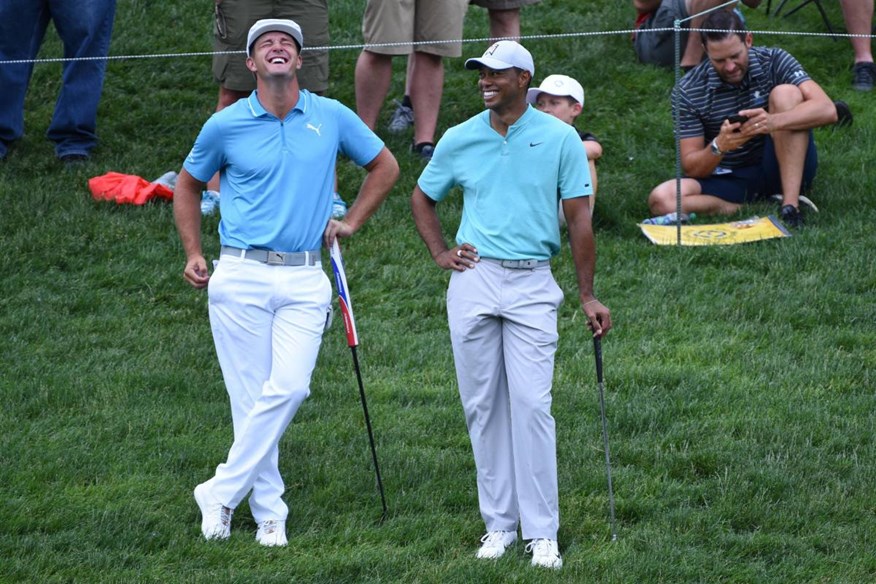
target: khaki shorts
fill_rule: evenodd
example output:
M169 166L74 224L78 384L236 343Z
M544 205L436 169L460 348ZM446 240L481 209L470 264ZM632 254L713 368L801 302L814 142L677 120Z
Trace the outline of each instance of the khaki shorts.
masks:
M469 0L368 0L363 19L363 35L365 44L402 43L429 41L462 40L463 22ZM461 42L417 45L416 51L446 57L459 57L462 53ZM387 55L404 55L412 53L414 49L412 45L403 44L396 46L367 47L367 51Z
M256 86L254 75L246 67L246 40L249 29L257 20L265 18L284 18L293 20L301 26L304 38L304 49L301 54L303 66L298 73L300 86L313 92L325 92L328 88L329 60L328 50L313 51L310 47L327 47L329 43L329 29L328 0L215 0L214 35L214 51L245 51L240 54L213 55L213 73L215 80L227 89L237 91L252 91Z
M542 0L470 0L470 3L491 10L505 10L516 9L525 6L539 3Z

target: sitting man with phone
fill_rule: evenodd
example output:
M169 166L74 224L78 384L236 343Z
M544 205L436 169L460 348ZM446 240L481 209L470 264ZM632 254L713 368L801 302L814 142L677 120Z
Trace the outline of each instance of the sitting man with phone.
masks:
M782 49L753 47L751 34L733 11L715 11L707 17L701 37L708 59L682 78L675 89L678 101L681 164L685 177L681 181L682 212L704 214L734 214L744 203L781 194L779 214L784 224L794 227L802 225L801 202L818 211L801 192L810 187L816 173L817 155L811 129L837 122L837 108L828 96L793 57ZM654 216L676 211L676 180L670 180L657 186L649 195L649 207Z

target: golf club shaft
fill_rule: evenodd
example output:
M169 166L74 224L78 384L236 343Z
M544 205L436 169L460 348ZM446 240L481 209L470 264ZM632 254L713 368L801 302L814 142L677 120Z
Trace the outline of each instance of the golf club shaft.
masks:
M357 354L356 346L350 346L351 349L357 381L367 429L370 447L375 470L378 489L380 494L383 512L381 518L381 522L385 519L387 512L387 507L383 485L376 450L367 402Z
M387 512L387 507L382 479L380 471L369 413L356 349L359 343L352 306L352 301L347 290L347 283L344 265L339 243L336 239L332 244L330 252L331 263L337 286L339 307L344 319L344 327L348 345L351 349L358 386L365 419L375 472L383 510L380 522L385 519Z
M605 409L601 339L598 337L593 338L599 396L602 430L609 497L610 524L612 539L614 542L617 538L615 524L615 505L612 480L609 443Z

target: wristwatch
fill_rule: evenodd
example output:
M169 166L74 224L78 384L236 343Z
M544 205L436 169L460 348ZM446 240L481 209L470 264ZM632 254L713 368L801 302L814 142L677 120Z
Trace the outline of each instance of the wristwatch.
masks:
M715 156L721 156L726 153L720 149L717 143L717 137L711 141L710 145L710 149L711 153Z

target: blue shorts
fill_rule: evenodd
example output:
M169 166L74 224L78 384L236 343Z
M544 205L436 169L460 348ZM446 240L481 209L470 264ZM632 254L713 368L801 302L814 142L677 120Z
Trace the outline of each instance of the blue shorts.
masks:
M760 164L729 169L721 167L716 168L716 172L704 179L695 179L700 185L702 193L715 196L728 202L740 204L782 193L781 177L772 139L768 135L764 144L763 156ZM818 160L813 134L810 130L809 143L805 160L802 185L802 191L809 189L816 175Z

